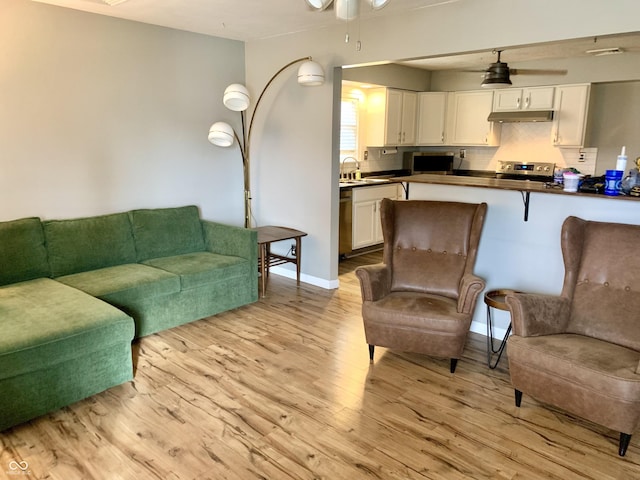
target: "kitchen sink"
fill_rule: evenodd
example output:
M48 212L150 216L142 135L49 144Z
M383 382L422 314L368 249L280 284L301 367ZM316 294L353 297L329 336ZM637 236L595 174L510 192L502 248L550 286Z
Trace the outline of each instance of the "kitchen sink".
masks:
M369 178L362 180L366 183L382 183L389 182L389 179L385 178Z
M367 178L359 180L344 180L344 179L339 182L340 187L352 186L372 184L385 183L389 182L389 178Z

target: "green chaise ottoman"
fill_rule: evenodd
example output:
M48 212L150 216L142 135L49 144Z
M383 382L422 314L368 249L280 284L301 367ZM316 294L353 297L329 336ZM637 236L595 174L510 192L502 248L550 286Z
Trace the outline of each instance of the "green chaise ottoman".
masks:
M0 338L0 431L75 402L127 381L133 379L131 344L134 334L134 320L118 309L81 291L47 278L41 278L0 287L0 320L2 331Z

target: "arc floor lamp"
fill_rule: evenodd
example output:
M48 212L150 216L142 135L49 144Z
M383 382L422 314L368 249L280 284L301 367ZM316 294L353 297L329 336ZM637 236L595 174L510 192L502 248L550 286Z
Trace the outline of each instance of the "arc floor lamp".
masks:
M318 86L324 83L325 75L321 65L313 61L311 57L302 57L285 65L273 75L263 89L259 96L252 113L248 129L246 129L246 111L250 105L250 97L248 89L242 84L231 84L224 90L223 103L229 110L241 112L242 134L241 136L226 122L217 122L212 125L209 131L208 138L212 144L222 147L230 147L236 140L238 144L242 159L244 179L244 209L245 219L244 224L245 228L251 228L251 217L250 168L250 143L253 124L257 110L265 93L276 77L289 67L301 62L298 72L298 84L305 86Z

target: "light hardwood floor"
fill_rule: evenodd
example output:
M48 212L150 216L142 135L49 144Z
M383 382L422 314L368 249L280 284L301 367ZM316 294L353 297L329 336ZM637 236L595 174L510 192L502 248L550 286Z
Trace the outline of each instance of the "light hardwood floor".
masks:
M376 263L381 255L371 254L341 262L340 290L329 291L303 284L297 289L294 280L271 276L266 297L252 305L144 338L137 343L135 380L0 434L0 478L93 479L330 479L561 479L640 479L640 433L633 438L626 457L617 456L618 434L543 406L525 395L521 409L515 407L505 357L495 371L486 366L486 338L471 333L465 353L452 376L448 360L376 349L375 363L370 365L362 328L359 286L352 270L360 263ZM11 475L10 462L28 462L27 476Z

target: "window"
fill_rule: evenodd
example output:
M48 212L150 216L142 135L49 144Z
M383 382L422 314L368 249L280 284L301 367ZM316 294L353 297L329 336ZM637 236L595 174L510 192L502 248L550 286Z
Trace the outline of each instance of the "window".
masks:
M341 104L341 119L340 142L340 158L341 160L349 156L358 158L358 141L359 100L353 98L343 98Z

